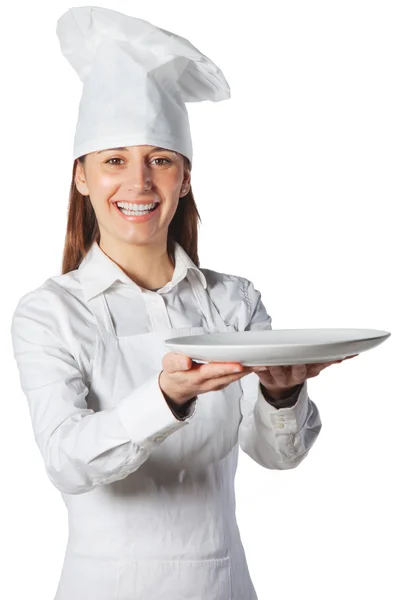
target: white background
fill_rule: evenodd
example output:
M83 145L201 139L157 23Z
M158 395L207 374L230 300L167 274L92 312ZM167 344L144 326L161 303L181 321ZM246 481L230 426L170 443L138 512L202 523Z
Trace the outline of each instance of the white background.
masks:
M267 471L241 452L236 483L238 520L252 577L260 600L354 600L360 598L394 600L400 597L398 574L399 502L399 347L398 237L400 105L399 67L400 35L400 9L398 1L254 1L238 2L155 0L148 2L104 2L100 5L138 17L186 37L221 68L231 87L231 100L188 105L194 149L193 189L202 220L199 243L200 266L246 277L254 282L272 319L272 328L354 327L384 329L393 334L384 344L351 360L330 367L308 382L309 394L319 409L324 428L307 458L298 468L288 471ZM33 437L27 403L22 393L12 352L10 332L11 315L20 297L60 272L72 167L72 146L81 91L79 78L61 53L55 31L57 18L73 4L40 1L11 4L2 9L1 64L3 90L1 96L1 276L1 353L2 361L1 436L1 559L0 598L52 600L59 579L67 538L67 515L60 493L49 481Z

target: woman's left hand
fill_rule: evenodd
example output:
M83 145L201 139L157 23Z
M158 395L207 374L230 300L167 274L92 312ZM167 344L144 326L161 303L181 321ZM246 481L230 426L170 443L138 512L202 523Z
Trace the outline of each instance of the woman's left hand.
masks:
M270 396L277 400L289 395L289 392L309 378L315 377L323 370L329 366L357 356L356 354L343 359L329 362L283 366L251 367L252 371L257 373L258 377Z

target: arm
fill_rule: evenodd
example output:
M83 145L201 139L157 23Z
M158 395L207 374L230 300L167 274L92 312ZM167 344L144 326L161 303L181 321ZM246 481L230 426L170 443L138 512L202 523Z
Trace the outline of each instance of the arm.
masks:
M320 431L322 426L318 409L308 396L306 380L290 397L275 401L271 398L264 396L259 378L254 372L240 380L243 392L241 399L242 420L239 427L239 442L242 450L262 466L266 468L279 470L295 468L304 460L315 441ZM244 292L249 310L249 321L245 331L271 329L271 320L262 301L260 292L255 289L252 282L242 278L245 284Z
M87 492L100 485L104 485L122 479L139 468L166 437L190 423L195 411L195 402L184 421L176 418L169 407L158 384L159 373L133 390L113 409L96 412L88 408L85 398L88 390L77 363L61 337L57 317L51 303L51 294L47 295L45 290L35 291L22 297L13 315L11 328L13 349L19 372L21 387L28 400L35 440L43 456L47 473L53 484L63 493L76 494Z

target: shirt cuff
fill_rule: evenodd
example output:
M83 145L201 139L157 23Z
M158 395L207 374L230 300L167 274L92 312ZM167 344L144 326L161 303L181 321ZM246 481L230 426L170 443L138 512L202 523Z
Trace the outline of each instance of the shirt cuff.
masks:
M257 413L264 425L274 428L281 427L281 423L285 425L285 432L290 434L289 428L293 432L299 431L304 425L307 419L309 399L307 388L307 382L306 380L295 394L298 394L296 403L292 406L279 408L267 402L263 395L260 382L258 386L258 395L256 403ZM289 398L284 400L288 402Z
M178 420L184 420L191 416L194 413L195 407L194 405L198 398L197 395L180 406L166 398L165 399L170 409L174 415Z
M194 402L189 415L183 421L176 418L166 402L164 395L159 385L159 372L156 375L134 390L129 394L117 405L115 409L123 425L130 437L134 440L137 445L144 448L156 442L160 442L174 432L190 423L193 418L196 411L196 403Z
M284 398L279 399L275 399L269 395L268 390L263 385L260 380L260 385L263 396L267 402L278 409L291 407L295 405L297 401L302 385L302 384L295 386L294 390L291 395Z

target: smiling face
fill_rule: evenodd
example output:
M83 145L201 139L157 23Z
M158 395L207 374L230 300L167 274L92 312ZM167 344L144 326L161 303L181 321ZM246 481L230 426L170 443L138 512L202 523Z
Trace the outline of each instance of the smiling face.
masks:
M137 145L123 148L103 150L87 154L83 166L78 160L75 179L76 187L81 194L90 196L90 200L97 218L101 237L131 244L138 244L167 241L168 227L177 209L179 198L187 194L190 186L190 171L185 165L183 156L177 152L148 145ZM147 204L158 202L156 210L145 217L126 217L118 208L116 202L126 202L130 204Z

